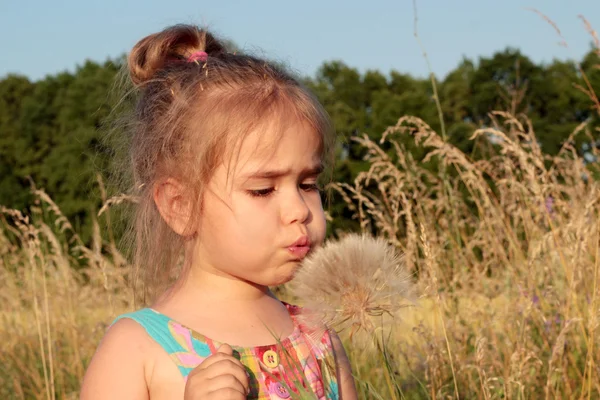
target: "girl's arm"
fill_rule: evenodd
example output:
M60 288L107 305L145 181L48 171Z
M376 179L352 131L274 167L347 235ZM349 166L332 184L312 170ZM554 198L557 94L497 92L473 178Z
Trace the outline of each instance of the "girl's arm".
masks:
M334 331L331 334L332 343L337 365L337 372L340 396L340 400L357 400L357 393L350 363L339 336Z
M144 354L148 341L143 328L131 320L123 319L114 324L108 331L99 346L88 368L82 385L80 399L84 400L109 399L145 400L149 399L144 370Z

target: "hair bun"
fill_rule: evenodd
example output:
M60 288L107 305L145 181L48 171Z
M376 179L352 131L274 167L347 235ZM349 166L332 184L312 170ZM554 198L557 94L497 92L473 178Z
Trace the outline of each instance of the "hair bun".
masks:
M160 32L152 34L140 40L133 48L128 57L128 64L131 80L136 85L141 85L153 78L157 72L165 68L170 62L186 60L192 54L199 51L204 51L210 56L214 56L225 51L225 46L210 33L193 25L176 25L167 28Z

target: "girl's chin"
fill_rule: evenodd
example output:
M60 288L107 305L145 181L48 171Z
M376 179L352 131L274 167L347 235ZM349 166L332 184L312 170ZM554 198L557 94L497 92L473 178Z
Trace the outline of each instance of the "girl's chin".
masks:
M295 263L298 264L288 269L286 268L285 272L281 271L282 273L277 276L269 286L277 286L282 285L291 281L295 276L296 272L299 268L299 263Z
M290 261L272 270L265 273L256 280L252 279L252 276L247 276L240 278L252 284L266 287L275 287L290 282L294 278L296 273L299 269L301 264L299 261Z
M274 280L267 286L271 287L274 287L282 285L287 283L291 281L292 280L294 276L292 275L289 276L289 277Z

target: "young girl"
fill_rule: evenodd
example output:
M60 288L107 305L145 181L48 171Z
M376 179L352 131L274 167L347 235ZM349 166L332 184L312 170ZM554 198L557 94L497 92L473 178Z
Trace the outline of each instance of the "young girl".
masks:
M108 330L90 364L83 383L81 399L288 399L310 391L319 399L356 399L356 391L347 359L338 337L330 331L315 340L314 332L298 322L298 308L278 300L268 288L290 281L303 258L323 242L326 226L317 181L326 164L333 139L330 121L320 103L298 82L275 65L250 56L227 52L222 43L209 33L194 26L178 25L147 37L136 44L128 58L130 77L140 94L133 116L130 158L140 201L135 219L136 247L134 264L141 273L145 294L152 296L151 307L118 317Z

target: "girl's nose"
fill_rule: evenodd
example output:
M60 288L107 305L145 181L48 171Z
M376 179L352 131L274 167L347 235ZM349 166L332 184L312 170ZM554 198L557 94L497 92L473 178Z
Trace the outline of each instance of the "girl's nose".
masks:
M310 217L310 210L305 200L303 192L299 189L297 189L283 199L283 203L281 206L283 223L289 224L297 222L303 223Z

